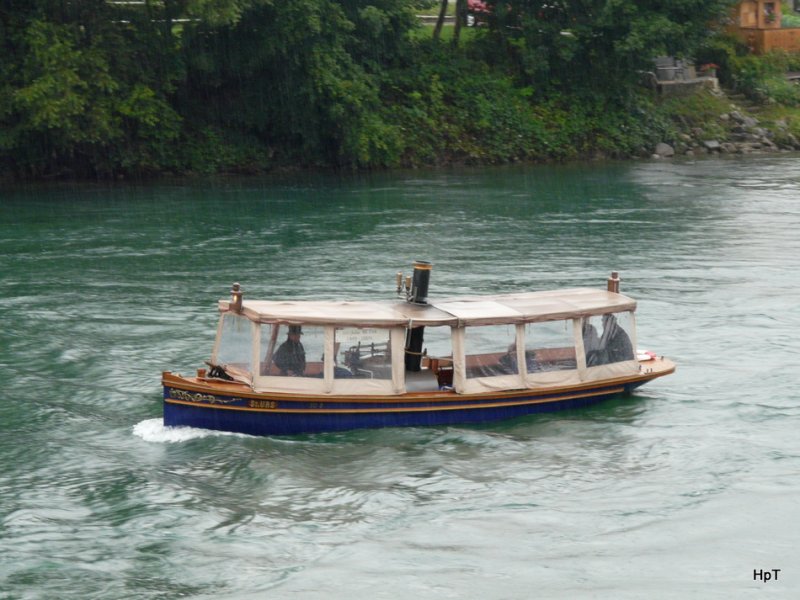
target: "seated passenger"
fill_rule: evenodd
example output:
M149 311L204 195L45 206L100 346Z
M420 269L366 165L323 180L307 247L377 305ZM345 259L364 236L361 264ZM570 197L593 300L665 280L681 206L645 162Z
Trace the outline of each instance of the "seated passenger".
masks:
M501 373L518 373L517 358L517 350L516 341L515 343L510 344L505 354L500 357L498 361L501 368Z
M306 363L304 347L300 341L302 330L300 326L289 326L289 330L287 340L279 347L274 356L273 361L280 371L281 376L293 375L291 376L301 376L304 374Z
M584 319L582 327L582 333L586 363L588 367L604 364L608 362L607 354L602 350L601 342L596 329L587 319Z
M607 362L612 363L633 360L635 356L632 344L628 335L622 327L620 327L615 316L611 314L607 314L603 316L603 335L601 339L601 345L608 356Z

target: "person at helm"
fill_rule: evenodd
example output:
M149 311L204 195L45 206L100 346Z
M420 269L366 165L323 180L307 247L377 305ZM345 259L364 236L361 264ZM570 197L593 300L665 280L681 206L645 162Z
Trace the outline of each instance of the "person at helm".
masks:
M306 364L305 351L300 339L302 332L301 326L296 325L290 325L287 338L276 351L273 362L278 368L282 376L300 376L304 375Z

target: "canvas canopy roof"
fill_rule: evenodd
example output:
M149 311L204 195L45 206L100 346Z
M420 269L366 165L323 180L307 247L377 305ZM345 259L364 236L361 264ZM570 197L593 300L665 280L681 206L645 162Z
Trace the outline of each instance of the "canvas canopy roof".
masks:
M276 301L244 300L241 314L253 321L263 323L306 324L340 324L349 326L378 327L400 326L405 327L447 325L452 326L485 325L505 323L522 323L577 318L592 314L600 314L636 310L636 301L623 295L598 289L578 288L564 290L489 296L463 297L430 302L426 306L404 302L328 301ZM219 301L220 312L229 311L229 301Z

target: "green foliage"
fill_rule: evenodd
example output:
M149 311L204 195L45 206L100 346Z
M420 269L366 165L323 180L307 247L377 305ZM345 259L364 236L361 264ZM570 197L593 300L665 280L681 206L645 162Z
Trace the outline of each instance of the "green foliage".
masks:
M227 173L256 174L264 171L274 164L273 157L274 151L254 136L249 136L211 126L187 132L185 138L180 139L180 145L184 150L179 156L175 156L171 167L176 172L188 172L204 174Z
M727 138L727 132L719 120L719 115L730 111L730 103L726 98L706 91L686 96L661 99L654 108L654 114L658 114L663 119L670 123L662 137L663 141L676 141L678 131L693 131L702 130L702 138L709 140L719 140Z
M774 140L777 143L783 142L787 140L787 134L793 135L795 140L800 139L800 108L796 107L795 108L783 106L775 104L764 108L760 113L761 121L771 126L776 133ZM778 127L779 123L782 127Z
M794 83L788 81L782 76L767 78L763 83L763 87L760 90L768 101L786 106L800 107L800 86Z
M118 15L111 6L100 0L88 0L82 3L36 2L3 14L2 42L5 54L19 58L0 65L0 167L21 176L40 177L50 175L110 176L125 166L136 166L138 157L149 170L156 171L171 152L170 143L177 138L181 120L167 97L175 75L168 72L169 61L153 60L159 49L153 44L155 20L141 19L144 24L140 30L115 19ZM135 49L138 61L134 62L121 49Z
M529 90L516 88L509 77L499 77L484 64L470 59L457 51L451 51L449 46L427 42L420 45L415 63L411 67L393 71L384 86L384 119L402 133L401 163L414 165L456 161L489 163L548 157L547 133L529 103Z
M6 147L36 152L44 148L57 155L68 155L75 152L84 152L88 146L109 144L121 136L120 122L114 111L113 99L120 86L111 75L109 66L101 49L96 46L82 44L79 31L74 27L32 20L18 42L25 57L12 76L18 82L14 89L5 88L5 111L8 127L4 143ZM32 155L27 160L35 160Z
M438 10L439 10L440 0L417 0L413 3L413 7L418 14L437 14Z
M575 90L580 88L610 92L630 85L637 77L637 71L650 70L652 58L660 55L689 56L711 32L708 23L727 15L733 0L678 0L670 2L659 0L633 2L623 0L496 0L494 16L490 21L492 44L500 47L514 59L520 77L542 94L552 89Z
M720 32L710 37L695 53L695 62L698 67L704 64L712 64L717 65L717 76L720 82L725 85L732 85L732 75L739 57L750 52L744 43L734 36Z
M785 28L796 28L800 27L800 16L796 15L788 14L782 14L781 26Z
M672 137L672 130L669 121L660 114L645 94L635 94L624 100L598 95L593 97L564 95L556 97L538 107L538 111L551 132L554 144L563 158L583 158L597 156L618 158L650 154L647 150L657 142Z
M781 2L782 8L782 17L781 26L785 28L795 28L800 27L800 15L799 15L793 11L793 2L790 0L784 0Z
M731 65L731 81L735 89L745 94L754 101L765 103L779 103L794 106L800 106L800 87L787 81L784 76L787 71L800 69L800 56L774 51L762 56L749 55L737 56Z
M405 40L403 33L416 24L407 2L373 1L370 5L360 1L336 2L328 0L297 0L287 3L263 4L254 8L235 26L208 31L205 27L188 28L184 34L185 56L192 92L185 100L193 119L255 136L265 144L283 149L278 159L293 164L367 167L387 165L396 159L396 132L379 118L379 75L388 63L403 56Z
M705 45L699 49L696 56L698 64L711 63L718 65L718 77L723 84L746 96L753 101L764 104L776 103L788 106L800 106L800 87L785 80L785 73L800 70L800 55L781 51L773 51L763 55L753 55L740 40L730 35L718 34L709 39Z
M641 70L651 70L653 56L697 54L698 61L718 64L724 81L764 101L797 105L797 90L781 78L782 69L800 69L796 59L784 55L753 59L730 39L710 35L709 21L724 14L732 0L495 0L489 26L464 30L456 47L449 27L437 42L415 16L423 5L436 12L439 0L149 0L143 4L119 4L98 0L0 0L0 47L8 60L0 61L0 172L23 177L77 176L90 177L165 173L257 172L278 167L378 168L458 162L482 163L638 155L693 121L688 108L695 102L654 104L639 83ZM712 111L695 104L696 116Z
M406 143L402 156L403 164L434 164L438 162L493 163L521 160L562 160L595 156L624 157L641 154L664 136L671 125L666 117L648 118L654 111L646 96L640 92L630 93L627 97L568 93L553 94L542 102L532 87L519 87L510 75L501 75L466 52L453 54L443 46L422 44L414 68L391 74L390 84L384 88L384 105L388 106L386 118L401 128Z
M247 10L268 0L164 0L168 12L194 19L216 26L232 25L238 23Z

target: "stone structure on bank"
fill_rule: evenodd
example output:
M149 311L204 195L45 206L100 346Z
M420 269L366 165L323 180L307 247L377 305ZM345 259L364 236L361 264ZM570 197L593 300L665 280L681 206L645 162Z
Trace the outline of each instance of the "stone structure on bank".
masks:
M763 152L800 151L800 140L790 132L786 122L777 121L771 129L764 128L757 118L745 115L735 109L719 116L720 123L726 130L726 137L721 139L710 138L701 127L679 135L677 140L669 144L664 142L657 144L653 151L652 158L658 159L676 156L692 156L712 154L746 154Z
M705 89L719 91L719 84L716 75L716 68L706 70L700 73L696 70L694 62L669 56L655 57L653 62L654 70L645 74L649 79L648 84L661 95L666 97L691 95Z

